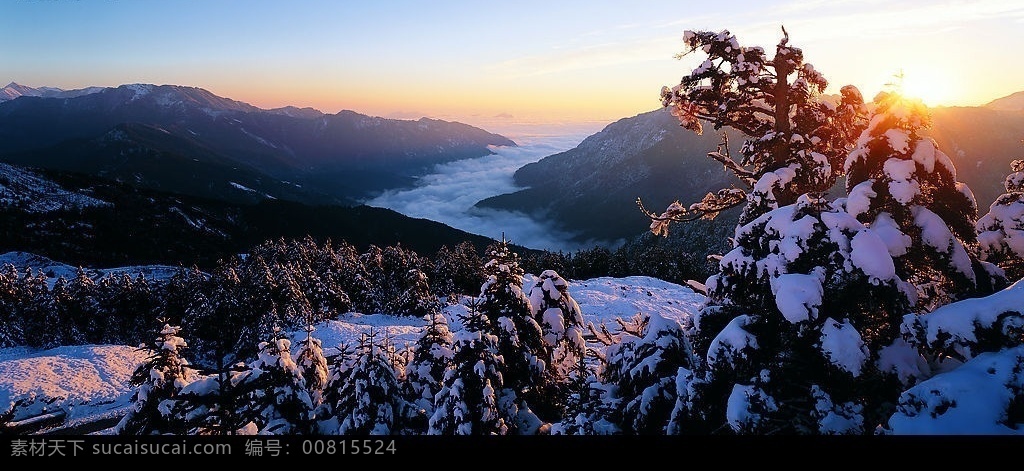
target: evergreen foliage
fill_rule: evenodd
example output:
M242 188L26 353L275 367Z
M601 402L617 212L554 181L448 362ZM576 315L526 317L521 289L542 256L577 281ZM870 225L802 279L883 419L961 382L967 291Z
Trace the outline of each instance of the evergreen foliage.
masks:
M897 275L915 286L917 292L912 294L916 312L926 312L955 300L991 293L1005 285L1001 271L989 264L978 260L970 248L976 244L975 221L977 210L973 194L966 185L956 180L956 170L948 156L938 149L934 141L920 133L929 125L929 114L922 102L883 92L876 99L876 110L846 162L848 196L845 209L882 238L895 262Z
M980 218L976 225L980 247L980 259L996 264L1004 270L1007 278L1011 283L1024 278L1024 160L1016 160L1011 163L1011 172L1004 180L1005 193L999 196L991 205L988 213Z
M157 337L147 347L151 354L146 362L140 365L132 376L130 383L137 388L133 396L133 405L114 428L115 433L129 435L168 434L182 434L186 432L185 422L172 413L181 390L190 383L194 376L189 364L181 355L182 351L188 344L178 335L181 328L164 323Z

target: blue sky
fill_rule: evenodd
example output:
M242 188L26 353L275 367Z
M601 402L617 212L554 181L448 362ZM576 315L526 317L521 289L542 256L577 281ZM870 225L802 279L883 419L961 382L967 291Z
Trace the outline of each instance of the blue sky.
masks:
M0 81L71 88L140 82L197 86L263 107L312 106L327 112L350 109L375 115L412 118L424 115L478 122L508 114L523 120L609 120L655 109L660 86L675 84L692 64L674 59L684 29L731 29L743 45L773 46L779 39L779 24L785 24L794 43L836 87L852 82L870 98L899 68L905 70L907 89L933 104L976 105L1024 89L1024 66L1013 51L1024 37L1024 2L1004 0L950 1L842 1L804 0L769 2L601 1L231 1L0 0Z

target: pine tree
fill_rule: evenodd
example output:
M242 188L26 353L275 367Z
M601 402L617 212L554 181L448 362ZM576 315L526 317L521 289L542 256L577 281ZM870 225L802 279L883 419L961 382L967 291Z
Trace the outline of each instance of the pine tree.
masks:
M339 279L341 275L338 271L338 267L331 262L336 260L332 257L320 257L313 265L302 267L296 267L301 279L300 290L304 294L317 321L336 318L338 315L349 311L352 305L348 295L340 286Z
M544 390L540 392L538 399L543 402L530 404L544 417L554 420L562 416L565 406L563 399L567 396L566 389L569 381L570 371L577 367L579 360L585 356L586 346L583 338L584 326L582 314L578 304L571 296L568 290L569 284L555 270L545 270L539 276L529 295L534 319L541 325L546 354L546 377L544 383Z
M236 269L237 265L233 260L219 264L212 272L208 281L203 284L205 288L194 292L187 308L185 323L191 331L195 333L195 357L203 359L202 363L212 363L218 371L224 371L227 365L254 354L258 339L257 332L264 330L260 324L254 325L252 300L243 296L243 285Z
M354 365L356 357L356 349L348 344L341 344L337 346L338 353L334 355L328 368L328 377L324 388L322 404L314 411L318 429L322 434L336 434L340 426L339 416L337 412L339 405L351 399L343 395L343 384L350 375L349 371Z
M487 319L488 333L497 338L497 352L503 360L502 374L504 387L510 389L517 398L526 402L515 405L517 409L528 415L529 404L540 404L545 401L541 396L545 388L545 377L547 353L544 344L542 329L535 319L529 297L522 291L523 270L519 267L517 254L511 251L506 241L493 244L488 252L491 258L484 268L487 278L481 289L479 310ZM529 430L519 430L520 433L529 433Z
M75 345L84 343L84 336L80 331L72 313L72 295L69 282L61 275L55 281L51 290L51 295L57 321L54 328L57 332L56 336L60 345Z
M205 276L195 265L188 269L180 267L164 286L164 294L161 307L161 315L174 323L183 323L186 318L189 305L202 289Z
M52 348L60 344L59 331L55 327L58 323L56 308L47 284L47 278L41 271L34 274L31 268L26 268L25 273L15 286L20 293L19 298L20 305L16 311L24 337L25 344L33 347L46 348Z
M21 323L18 319L16 309L19 303L18 294L16 286L18 278L17 271L13 265L6 264L0 274L0 348L20 345L24 338Z
M568 383L566 389L565 412L561 421L553 426L551 430L551 435L595 435L603 432L597 425L603 420L603 393L593 385L600 383L594 371L587 365L585 355L581 355L568 375Z
M310 396L313 408L318 408L323 402L323 396L329 377L327 360L323 352L321 341L311 335L315 329L311 325L306 328L307 336L301 341L299 350L296 356L296 361L302 373L305 387Z
M290 355L290 340L281 337L276 329L269 341L261 342L257 359L250 364L250 369L239 382L239 386L245 393L244 414L256 423L259 434L299 434L310 433L313 429L313 405L300 369Z
M563 378L567 376L568 371L576 366L578 359L583 356L586 349L583 337L584 325L582 313L578 304L568 292L569 283L553 270L545 270L539 276L529 293L534 319L541 325L544 343L549 352L548 359L549 370L557 377Z
M475 290L482 284L485 278L482 269L484 263L473 244L467 240L458 244L450 250L447 246L442 246L438 251L434 259L432 274L431 278L434 282L439 293L448 294L454 293L459 294L475 294Z
M359 255L360 273L366 287L366 291L362 297L361 303L356 305L357 309L365 313L375 313L382 312L388 299L388 287L384 286L386 276L383 265L383 251L380 247L371 244L364 253Z
M502 373L504 369L503 358L498 353L498 338L489 332L492 328L487 317L474 307L463 320L464 330L455 334L454 343L453 368L446 371L441 389L435 397L434 412L429 421L428 435L507 435L515 430L515 419L504 405L515 400L515 392L505 387Z
M681 369L690 370L695 368L692 349L683 328L679 323L656 314L638 314L628 323L620 322L624 329L618 335L618 340L606 349L605 358L599 373L601 380L606 384L614 386L613 393L604 409L610 412L608 419L619 426L625 434L664 434L676 399L676 381Z
M652 232L666 234L669 222L713 218L722 211L746 203L740 221L741 226L773 209L794 203L801 194L828 191L841 174L845 154L862 127L861 118L863 100L859 91L849 84L841 88L841 98L839 104L827 102L820 94L827 86L827 80L809 63L805 62L803 51L790 45L788 33L783 28L783 35L772 58L760 47L744 47L730 32L686 31L683 38L687 50L679 57L699 52L706 55L705 61L682 79L678 86L662 88L662 102L680 122L681 126L701 134L704 120L717 130L727 126L751 137L743 143L738 160L731 155L727 138L719 149L707 155L720 162L747 186L748 190L729 188L708 194L702 201L686 207L676 201L661 215L650 214Z
M977 259L968 248L976 243L975 222L977 212L974 196L966 185L956 180L956 170L951 160L937 148L933 140L921 134L931 121L926 108L920 101L904 98L895 93L882 92L876 99L876 110L846 162L848 200L845 209L882 238L895 261L897 275L916 286L915 310L924 313L955 300L991 293L1005 283L998 269Z
M298 280L301 276L301 271L295 263L275 263L269 267L273 278L271 297L276 313L275 318L278 325L288 329L306 325L310 322L317 322L323 319L318 310L314 310L309 301Z
M734 249L720 260L720 272L707 280L708 301L695 320L695 349L705 363L701 370L690 369L694 379L682 379L681 389L703 398L686 398L692 405L680 404L683 418L676 421L697 428L702 421L711 431L726 422L739 433L868 433L885 418L909 374L896 368L893 357L917 355L901 340L901 321L909 306L908 294L913 290L898 277L882 237L839 208L805 195L795 204L774 210L737 229Z
M451 369L454 353L453 336L449 330L447 320L442 313L436 310L425 316L426 324L414 347L412 358L406 367L403 388L404 396L412 407L413 417L410 417L410 428L419 432L426 432L428 420L434 413L434 398L441 389L446 372Z
M188 345L179 335L180 327L168 325L161 320L162 326L158 336L146 347L150 352L149 359L137 368L132 377L130 383L137 388L132 398L133 406L115 427L115 433L127 435L172 434L184 434L187 429L184 421L173 414L180 392L195 378L188 361L181 356L182 350Z
M171 406L170 415L185 423L188 435L233 435L252 430L256 427L254 412L249 403L251 389L244 384L251 372L246 364L239 362L235 364L223 366L207 375L198 377L183 388Z
M418 269L409 269L401 285L403 289L399 296L389 301L385 311L389 313L397 315L422 317L428 316L440 309L440 302L430 287L426 274Z
M372 332L362 337L351 366L340 377L340 388L337 395L339 401L331 406L337 419L338 427L334 433L345 435L388 435L394 433L402 427L401 418L405 415L406 402L400 397L399 388L394 365L388 355L389 347L386 340L377 340L376 333Z
M367 313L376 311L368 308L372 300L373 292L373 285L363 264L359 253L355 247L345 241L341 241L334 248L332 257L336 265L339 276L338 282L340 289L346 293L351 303L349 309Z
M68 283L68 295L66 313L69 320L82 335L82 343L102 343L102 332L98 323L101 316L101 311L98 299L98 288L94 280L87 274L83 268L79 267L76 272L76 276Z
M1011 164L1011 172L1004 180L1005 193L998 197L991 205L988 213L979 219L976 225L976 229L981 250L980 255L982 260L994 263L1003 269L1009 282L1013 282L1024 278L1024 160L1014 160Z

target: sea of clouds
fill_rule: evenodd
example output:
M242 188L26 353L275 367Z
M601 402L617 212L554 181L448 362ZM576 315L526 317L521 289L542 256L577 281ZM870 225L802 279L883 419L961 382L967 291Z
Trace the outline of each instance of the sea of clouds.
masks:
M516 147L492 147L492 155L438 165L428 174L418 179L414 188L388 191L366 202L367 205L389 208L411 217L422 218L438 221L459 229L495 239L505 238L516 244L538 249L570 251L583 248L583 244L572 240L572 235L552 229L548 224L521 213L498 210L475 208L477 202L486 198L519 190L513 181L514 172L524 165L572 148L602 127L601 123L577 123L573 124L540 125L521 124L494 131L509 137L517 143Z

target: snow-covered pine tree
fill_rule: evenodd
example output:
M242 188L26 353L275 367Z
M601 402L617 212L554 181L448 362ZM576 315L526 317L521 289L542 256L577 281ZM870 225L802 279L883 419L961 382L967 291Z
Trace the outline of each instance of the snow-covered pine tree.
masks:
M337 272L336 282L340 290L346 294L350 302L349 310L356 310L362 312L375 312L366 308L372 296L373 286L360 259L360 254L355 247L343 240L333 245L333 251L330 255L332 259L331 263Z
M301 270L302 278L302 289L318 319L332 319L343 313L351 311L352 302L349 296L342 286L342 280L351 274L345 271L335 256L331 243L328 239L323 248L317 249L311 256L310 264Z
M950 360L954 364L967 361L984 352L993 352L1021 346L1024 342L1024 283L1019 282L1005 289L985 297L967 299L945 305L929 313L904 316L903 331L916 346L940 359Z
M317 322L323 319L320 311L313 309L298 280L301 276L300 264L295 263L274 263L270 268L274 278L272 294L273 305L276 309L276 319L280 326L289 329L307 325L311 322Z
M172 323L183 323L186 318L189 306L204 288L205 275L195 266L188 268L179 265L179 268L163 286L162 293L162 302L159 308L162 316Z
M618 425L624 434L664 435L676 400L676 389L677 376L695 369L692 349L683 327L676 321L652 314L639 314L628 322L620 322L624 329L617 335L617 341L606 348L602 365L599 374L603 383L612 386L610 396L605 399L609 403L601 408L609 413L607 420Z
M845 166L848 195L845 209L882 238L895 262L897 275L916 286L915 311L926 312L953 301L994 292L1005 284L1001 271L995 266L978 260L968 248L978 240L975 230L976 204L972 191L966 185L956 180L956 170L951 159L938 149L935 142L921 133L930 123L929 111L920 101L903 97L896 93L882 91L875 100L876 108L867 127L858 139L856 148L849 154Z
M544 418L555 420L563 415L570 371L577 367L580 359L585 357L586 349L583 333L585 328L582 314L578 304L569 293L569 283L553 270L544 270L540 275L529 293L534 319L540 324L547 355L545 359L547 365L544 389L539 395L540 403L531 403L534 409Z
M515 392L504 387L502 372L504 368L503 359L498 353L498 338L491 333L490 320L478 310L475 303L462 321L464 329L455 334L454 343L453 368L446 371L441 389L435 396L434 412L429 421L428 435L505 435L515 432L516 421L504 404L515 401Z
M305 387L309 394L314 410L323 403L323 396L329 377L327 358L324 356L321 340L313 337L312 332L316 329L309 324L306 328L306 337L300 341L300 347L296 355L296 361L302 373Z
M939 374L910 388L900 396L897 410L889 420L886 433L906 435L971 435L975 436L1020 435L1024 420L1024 345L1002 350L981 353L964 364L950 371Z
M322 403L314 412L319 432L323 434L336 434L340 425L336 412L337 406L348 399L342 395L342 387L345 380L349 375L349 371L354 365L356 354L356 348L349 344L343 343L336 346L337 352L329 358L330 362L327 379L324 389Z
M450 249L446 246L442 246L438 251L434 259L432 274L431 278L439 292L445 295L455 294L475 294L475 290L482 284L485 278L482 269L484 262L480 257L472 243L467 240ZM449 304L454 304L457 300L449 300Z
M552 425L551 435L592 435L608 433L608 429L598 426L603 420L603 404L602 400L604 391L595 388L594 384L599 384L599 380L586 361L585 354L578 357L576 363L568 375L568 384L564 390L566 394L565 403L565 410L562 420Z
M586 346L583 338L584 324L582 313L578 304L569 293L569 283L553 270L545 270L538 276L537 281L530 291L529 296L535 320L540 324L545 345L549 351L549 370L558 377L566 377L569 371L577 365L577 360L585 354Z
M57 314L51 294L48 287L46 275L40 271L34 274L31 268L27 267L23 276L15 286L20 292L20 306L16 306L18 319L22 326L21 330L24 336L23 340L28 346L43 348L52 348L60 344L59 329L54 328L58 322Z
M186 308L184 324L194 335L193 347L194 359L200 359L199 363L215 365L218 371L222 371L230 364L255 353L258 337L255 333L260 327L253 327L252 300L244 298L242 282L236 269L238 264L233 261L220 263L213 271L208 281L196 283L206 288L193 293Z
M6 264L0 272L0 348L20 345L23 340L22 324L18 321L16 307L19 302L16 286L18 275L14 265Z
M497 352L503 360L502 374L504 387L509 389L521 400L536 404L543 403L543 398L539 397L544 389L547 353L544 344L542 329L535 319L529 297L522 290L523 272L518 263L518 255L510 249L505 240L490 245L488 253L491 258L484 267L487 278L481 289L478 309L487 319L488 332L497 338ZM528 408L519 403L518 408L525 414ZM519 433L531 433L521 429Z
M403 395L411 406L411 416L408 421L409 428L416 433L426 433L428 422L434 411L434 398L441 389L445 373L451 368L454 354L453 336L449 329L447 319L438 309L425 315L426 324L414 347L413 355L405 370L405 379L402 385Z
M432 290L426 275L423 271L414 268L407 271L406 276L401 285L403 288L398 297L388 301L385 311L389 313L397 315L422 317L428 316L440 309L440 302Z
M981 252L981 259L996 264L1003 269L1007 278L1011 283L1024 278L1024 160L1014 160L1011 164L1011 173L1004 180L1005 193L1001 195L990 205L989 212L980 218L976 225Z
M250 364L249 371L243 374L238 383L244 402L242 415L255 422L259 434L304 434L313 432L313 406L300 368L291 357L289 340L281 337L278 329L275 329L269 341L261 342L257 359Z
M929 313L905 316L904 330L911 338L912 342L926 352L943 359L940 373L910 388L901 395L898 408L889 421L888 432L909 434L992 434L1019 433L1024 422L1024 283L1018 281L1010 287L985 297L967 299L945 305Z
M67 305L65 311L66 315L70 322L74 324L82 336L82 343L102 343L102 334L98 321L101 317L96 283L88 275L83 268L79 267L74 278L69 281Z
M400 422L406 411L407 404L401 396L394 366L388 354L390 347L386 336L382 339L377 339L377 333L372 331L367 335L363 335L350 367L341 374L339 389L334 397L339 401L331 405L339 427L331 433L346 435L387 435L395 433L404 425Z
M130 383L137 388L132 398L133 405L114 428L115 434L130 435L171 434L181 435L187 432L186 422L172 412L178 408L176 404L179 394L195 377L187 360L182 357L182 350L188 345L179 335L181 327L168 325L162 318L159 322L162 326L157 337L145 348L151 352L149 358L138 367L132 376Z
M188 435L235 435L247 430L253 430L256 425L249 407L247 388L242 384L251 372L244 363L239 362L199 376L179 391L177 398L171 405L170 414L186 424Z
M227 262L228 267L234 267L238 277L237 289L232 290L235 297L231 302L241 309L234 328L238 329L236 353L239 358L249 358L259 350L259 344L273 335L274 329L285 323L282 314L282 305L277 304L282 292L293 292L293 286L282 287L278 285L278 279L267 260L259 255L253 255L242 261L234 257ZM234 282L230 281L228 287L234 286ZM223 294L233 294L229 291Z
M364 253L359 255L360 274L365 281L366 291L361 298L362 304L354 307L364 313L373 313L382 312L387 301L387 287L383 286L386 276L383 265L383 250L378 246L371 244Z
M84 336L79 330L78 325L73 320L71 314L72 295L69 283L64 276L59 276L55 281L50 291L57 322L52 328L57 331L56 336L60 345L74 345L84 343Z
M707 280L707 304L694 319L693 341L704 365L692 379L680 378L677 391L686 401L677 404L673 424L678 431L714 430L726 423L738 433L869 433L891 413L891 405L913 373L898 368L898 356L915 357L900 337L902 317L909 308L909 286L899 278L883 239L840 208L823 200L803 195L795 204L776 209L737 229L734 248L720 260L720 272Z
M685 128L701 134L703 121L711 124L717 130L727 126L751 137L741 146L739 159L730 154L727 141L708 156L720 162L748 187L749 191L736 188L722 189L687 207L675 201L661 216L646 211L652 219L651 231L665 234L670 222L713 218L722 211L747 202L739 221L742 226L772 209L794 203L802 193L826 191L833 186L841 172L846 153L862 127L863 98L854 86L842 86L840 103L830 102L820 95L828 81L809 63L805 62L802 50L790 45L788 33L783 28L783 35L772 58L760 47L744 47L731 32L686 31L683 37L687 50L679 56L700 52L706 55L705 61L682 79L678 86L662 88L662 102Z

